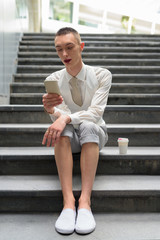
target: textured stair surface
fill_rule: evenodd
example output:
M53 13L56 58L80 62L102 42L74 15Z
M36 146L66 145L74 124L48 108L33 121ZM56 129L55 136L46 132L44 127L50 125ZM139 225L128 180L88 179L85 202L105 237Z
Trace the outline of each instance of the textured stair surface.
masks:
M142 47L160 47L160 43L157 41L142 41L144 42L136 41L107 41L109 40L103 41L97 41L85 40L85 44L86 48L88 46L99 46L110 47L108 46L114 47L118 47L122 46L127 47L137 47L135 46ZM20 42L20 46L24 46L22 45L29 46L37 46L37 42L39 46L54 46L54 41L35 41L26 41L24 40Z
M128 93L124 94L118 93L111 93L109 94L108 105L159 105L160 101L160 94L156 93L157 94L141 94L135 93L137 94ZM42 103L42 99L43 93L12 93L10 99L11 104L40 104Z
M145 175L156 175L160 174L160 147L129 147L127 155L119 155L118 147L108 147L108 146L100 151L99 162L97 172L98 175L109 175L113 174L118 175L140 174ZM41 147L4 147L0 149L1 154L0 157L0 175L37 175L44 174L46 175L57 174L57 171L54 159L54 152L53 148ZM74 174L79 174L80 170L79 166L80 164L80 158L79 154L74 154Z
M117 59L97 59L94 58L88 59L83 58L84 63L90 65L112 66L110 65L118 66L116 65L121 66L127 65L130 66L134 65L141 66L152 66L150 65L159 66L160 64L160 59L139 59L138 63L137 60L138 59L119 59L117 62ZM58 60L55 58L28 58L30 59L25 58L21 58L18 60L18 64L21 65L36 65L43 66L44 64L47 65L58 65L58 64L63 66L63 65L60 59Z
M67 238L77 240L85 239L90 240L92 239L99 240L99 239L104 240L133 240L138 239L153 240L158 240L160 235L160 230L159 225L160 219L160 215L156 213L138 213L134 214L102 213L95 213L95 219L97 224L96 229L91 235L86 236L82 236L74 233ZM10 240L12 235L12 239L17 240L28 240L32 239L37 240L62 240L66 237L57 233L54 228L54 225L58 215L53 213L40 214L0 214L0 227L1 231L0 240Z
M159 59L160 57L160 53L147 53L149 52L144 53L124 52L87 52L82 52L82 56L85 60L85 58L90 58L94 57L94 59L114 59L118 57L120 59L133 59L137 58L142 59ZM30 51L24 52L23 51L18 53L19 60L22 58L28 58L26 59L35 58L51 58L49 59L55 58L57 57L57 53L52 51L53 52L34 52Z
M111 88L110 93L120 93L118 92L125 93L151 93L152 91L152 95L154 93L160 93L160 84L156 83L117 83L112 83L112 87ZM12 92L15 93L29 93L27 92L33 93L37 92L38 93L45 93L45 88L43 83L12 83L11 86Z
M130 140L130 146L159 146L160 132L160 124L107 124L108 133L109 135L109 139L107 145L112 146L117 146L117 141L118 137L128 137ZM42 144L43 135L49 126L49 124L0 124L0 145L5 147L8 146L41 146Z
M130 74L134 74L132 73L139 74L160 74L160 66L155 65L157 66L152 65L148 66L123 66L105 65L98 65L101 67L106 68L112 72L114 74L123 74L123 72ZM40 65L42 66L34 65L18 65L17 68L17 73L47 73L48 75L54 72L54 71L58 71L64 68L64 66L62 65ZM94 66L96 66L95 64Z
M154 53L160 53L160 51L159 47L154 47L156 46L150 47L122 47L124 48L120 47L105 47L97 46L96 48L91 46L90 46L85 49L86 52L94 52L92 51L99 52L122 52L122 49L124 53L125 52L133 52L137 53L141 52ZM22 51L26 52L24 51L30 51L35 52L39 51L46 52L55 52L55 48L52 46L20 46L19 49L20 53Z
M107 105L106 108L104 115L104 120L105 118L106 123L153 123L159 123L160 115L160 106L140 105L128 105L130 106L124 105ZM42 105L11 105L3 106L0 106L0 113L1 117L0 119L0 123L51 123L51 120L49 116L44 111L44 109Z
M113 75L112 84L104 116L108 129L109 139L107 145L100 151L98 168L92 195L92 209L96 213L97 225L96 235L86 236L87 239L155 239L159 232L157 224L159 220L160 204L160 116L160 36L156 35L86 34L82 34L82 39L85 43L85 48L82 54L84 63L95 66L99 66L109 69ZM25 239L60 239L63 238L54 231L54 224L57 216L54 212L59 212L62 207L62 195L54 158L54 149L45 147L41 144L44 132L51 123L51 119L44 111L42 104L42 96L45 92L43 82L50 73L64 68L57 55L54 45L54 34L37 34L25 33L22 37L17 55L17 70L13 77L13 81L10 87L10 105L0 106L0 212L7 213L10 218L10 222L3 225L8 216L1 213L0 229L2 225L0 240L8 240L6 232L7 226L14 240ZM35 236L30 237L27 231L24 238L22 230L15 238L15 221L24 226L26 220L33 234L34 230L30 226L30 218L34 224L39 221L38 229L47 229L45 237L37 230ZM80 153L73 155L74 164L73 173L73 189L77 199L81 191L80 171ZM127 155L119 155L117 141L118 137L129 137L129 146ZM9 215L14 212L24 212L26 215ZM43 212L39 215L26 214L30 212ZM136 215L128 215L127 212L140 212ZM155 214L146 214L146 212L154 212ZM114 229L119 229L119 235ZM70 238L76 238L73 233ZM50 213L44 215L44 211ZM127 215L122 215L123 211ZM50 231L47 230L50 225Z
M124 74L112 74L112 79L113 83L159 83L160 75L160 74L138 74L134 73L132 74L128 74L122 73ZM44 73L40 74L36 73L34 74L27 73L29 74L23 73L25 74L21 73L23 74L16 74L13 76L16 83L17 82L21 82L25 83L30 82L34 83L38 82L39 83L44 81L44 79L49 75Z
M93 211L98 212L148 212L146 211L155 212L160 212L160 176L147 176L137 175L133 176L113 175L106 176L97 174L93 188L91 202L92 200L92 207ZM35 176L9 176L0 176L1 185L0 188L0 212L7 212L22 211L30 212L37 211L46 212L55 211L53 212L61 211L62 207L62 195L58 176L41 175ZM80 182L80 176L73 176L73 189L76 199L80 194L81 185Z

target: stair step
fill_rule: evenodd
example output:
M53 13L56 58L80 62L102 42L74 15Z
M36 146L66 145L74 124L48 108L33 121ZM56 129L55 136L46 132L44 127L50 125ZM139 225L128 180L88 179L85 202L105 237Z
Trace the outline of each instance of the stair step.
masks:
M11 87L11 91L9 92L14 93L45 93L45 90L44 83L13 83L9 86Z
M112 83L112 86L110 90L110 93L144 93L142 94L149 93L160 93L160 83ZM45 91L44 83L13 83L9 86L11 86L11 93L44 93Z
M92 58L96 59L98 58L105 59L103 58L110 59L116 58L121 59L131 58L142 59L159 59L160 57L160 53L144 53L124 52L82 52L82 57L85 58ZM57 56L57 52L32 52L34 51L28 52L22 52L22 51L18 53L18 58L40 58L38 57L45 58L56 58Z
M160 94L137 94L133 93L125 94L127 93L120 94L116 93L112 93L110 94L109 95L108 104L113 105L159 105L160 101Z
M160 74L134 74L136 73L131 74L127 74L123 73L125 74L112 74L112 82L115 83L160 83ZM14 82L37 82L39 83L44 81L44 79L50 74L44 73L46 74L40 73L42 74L34 74L24 73L26 74L20 73L22 74L18 73L20 74L14 74L13 76Z
M43 73L39 74L26 73L24 74L22 73L18 73L17 75L17 73L13 75L13 78L14 82L36 82L41 83L39 82L44 82L45 78L50 74Z
M106 68L111 71L111 73L115 74L116 73L121 74L125 73L126 74L152 74L160 74L160 66L106 66L100 65L100 67ZM49 76L49 74L62 69L64 68L64 65L46 65L48 66L43 65L39 66L35 65L18 65L17 68L17 73L47 73ZM95 66L97 66L96 64Z
M121 175L115 175L103 176L100 175L96 176L92 194L92 211L97 212L160 212L160 176L143 176L137 175L133 176ZM41 176L13 176L0 176L1 185L0 186L0 211L3 212L54 212L61 211L62 207L62 195L59 180L57 176L39 175ZM79 196L81 187L79 176L73 176L73 188L76 198Z
M125 35L120 35L114 36L113 34L111 35L92 35L94 34L88 35L83 35L82 33L81 37L82 41L90 40L90 41L94 40L95 41L109 41L107 40L114 41L148 41L160 41L160 39L159 35L151 35L137 36L133 35L129 36L124 34ZM53 35L47 36L48 35L40 36L37 35L33 36L25 36L25 34L22 38L22 41L53 41L55 34L51 34Z
M132 146L159 146L160 132L160 124L107 124L109 139L108 143L106 144L109 146L117 146L117 139L120 137L125 137L129 138L129 145ZM49 126L49 124L0 124L0 146L5 147L32 146L42 146L42 142L43 136L46 130Z
M115 46L128 47L160 47L160 45L159 41L126 41L107 41L99 41L91 40L89 41L85 41L85 46L100 46L107 47L111 46L111 47ZM52 41L20 41L20 46L35 46L33 45L40 46L54 46L54 40Z
M127 34L121 33L123 34L117 33L118 34L114 33L113 34L101 33L82 33L79 35L86 37L86 36L103 37L109 36L114 37L118 37L118 39L121 38L126 37L130 38L135 37L140 37L145 38L145 37L149 38L156 37L154 38L158 38L160 37L159 34L153 34L155 35L147 34L139 34L141 33L136 34L132 35L134 34ZM48 32L44 33L40 32L42 33L29 32L25 32L24 31L23 36L27 36L34 37L39 36L43 37L44 36L55 36L55 33L52 33Z
M147 124L154 123L159 123L160 115L160 106L156 105L149 106L145 105L128 105L130 106L124 105L107 105L104 114L104 119L107 124L112 124L116 123L123 124L128 123L136 123L138 124L143 123Z
M84 57L83 61L85 64L90 65L102 65L119 66L160 66L160 59L121 59L85 59ZM54 65L63 65L60 59L58 58L19 58L18 61L18 65L37 65L42 66L44 65L49 66L53 64Z
M160 94L134 94L132 93L128 94L124 93L122 94L114 93L110 93L109 95L108 104L111 105L159 105L160 101ZM42 104L42 97L43 93L12 93L10 96L10 104Z
M159 123L160 115L160 106L152 105L153 106L147 105L129 105L131 106L123 105L107 105L104 114L104 119L106 123ZM0 119L0 123L51 123L51 120L48 114L46 114L42 105L1 105L0 108L0 113L1 117Z
M160 83L112 83L111 89L110 92L113 93L143 93L141 94L150 93L160 93Z
M100 151L98 168L97 169L97 175L135 175L139 174L144 175L160 175L160 147L133 147L129 146L128 150L127 155L119 155L118 145L117 147L105 147ZM57 175L57 170L54 159L54 149L50 147L49 148L45 147L0 147L0 175ZM74 166L73 170L75 175L80 174L80 170L79 165L80 154L73 154L74 162Z
M124 73L120 74L112 74L112 81L115 83L160 83L160 74L134 74L136 73L132 74L127 74Z
M0 123L40 123L51 123L51 119L50 119L49 115L44 112L44 109L42 105L4 105L0 106L0 113L1 117L0 119Z
M94 47L88 46L86 46L84 50L84 52L136 52L140 53L138 52L160 53L160 48L156 46L144 47L131 47L133 46L127 47L116 47L108 46L110 47L98 46ZM19 51L26 51L41 52L45 51L50 52L56 52L54 46L48 46L48 44L46 44L46 46L27 46L23 45L19 46Z
M104 113L104 118L107 124L109 139L106 147L101 150L97 173L92 194L92 211L101 213L112 212L160 212L160 150L159 146L160 134L160 51L160 35L148 35L98 34L82 34L82 39L85 43L85 48L82 54L84 62L90 65L103 67L109 69L113 75L113 82L109 96L108 104ZM10 103L15 105L0 106L0 182L0 212L60 212L62 208L62 194L56 166L54 159L54 148L49 148L42 146L43 134L52 122L49 116L44 111L42 104L42 96L45 92L43 81L50 73L65 68L58 57L54 45L54 34L31 34L25 33L20 43L17 68L17 72L13 77L14 81L11 85L11 94ZM74 159L73 182L73 189L77 200L81 190L79 154L73 154ZM117 141L118 137L129 137L128 153L124 155L119 154Z
M96 221L96 229L90 236L86 236L86 239L98 239L105 240L103 239L116 240L124 240L126 239L131 240L133 239L158 240L160 235L159 223L160 221L160 213L93 213ZM60 213L18 213L6 214L0 213L0 220L1 238L4 240L10 240L12 235L12 239L17 240L28 240L32 238L35 240L45 240L43 239L52 240L61 240L65 237L57 233L54 228L55 223ZM81 240L83 236L74 233L68 237L72 240L72 239Z

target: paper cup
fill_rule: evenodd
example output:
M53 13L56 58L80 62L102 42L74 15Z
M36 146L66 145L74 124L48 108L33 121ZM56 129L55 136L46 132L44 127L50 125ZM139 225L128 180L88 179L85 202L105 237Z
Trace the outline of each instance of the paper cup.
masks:
M120 154L127 154L128 144L129 141L128 138L118 138L119 153Z

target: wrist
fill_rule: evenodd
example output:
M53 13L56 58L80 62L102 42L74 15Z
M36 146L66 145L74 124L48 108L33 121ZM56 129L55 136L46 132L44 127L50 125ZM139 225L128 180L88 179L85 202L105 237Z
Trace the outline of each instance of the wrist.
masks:
M53 108L48 111L48 110L44 108L45 112L49 114L53 114L54 112L54 108Z
M61 115L61 119L62 117L63 119L67 125L68 124L71 122L71 118L67 115Z

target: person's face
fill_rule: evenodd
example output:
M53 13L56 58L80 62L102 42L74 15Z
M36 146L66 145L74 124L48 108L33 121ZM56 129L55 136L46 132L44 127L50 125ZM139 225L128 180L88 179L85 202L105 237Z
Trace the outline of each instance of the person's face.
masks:
M55 44L56 50L58 54L58 55L65 66L71 68L79 66L79 63L80 65L82 61L81 54L82 51L84 46L84 43L80 43L80 45L77 40L73 34L71 33L68 34L59 36L58 35L55 39Z

